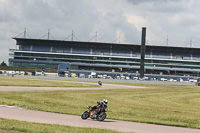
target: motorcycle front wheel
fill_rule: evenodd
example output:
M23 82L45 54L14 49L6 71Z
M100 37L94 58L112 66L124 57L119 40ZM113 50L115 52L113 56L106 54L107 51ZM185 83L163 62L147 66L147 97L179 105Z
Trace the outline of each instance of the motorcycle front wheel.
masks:
M106 117L106 113L105 112L101 112L97 117L98 122L99 121L103 121Z
M89 116L89 112L87 111L85 111L81 116L82 119L87 119Z

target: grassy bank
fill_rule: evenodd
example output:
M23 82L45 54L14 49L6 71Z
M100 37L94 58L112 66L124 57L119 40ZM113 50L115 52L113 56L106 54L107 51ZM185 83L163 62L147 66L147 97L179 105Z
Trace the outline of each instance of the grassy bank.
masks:
M91 105L96 105L96 101L104 99L108 99L109 102L108 107L108 118L115 119L131 121L150 123L178 126L193 128L200 128L200 88L195 86L187 86L153 85L140 85L151 87L147 89L127 89L103 90L77 90L55 91L43 91L21 92L0 92L0 104L18 106L23 107L29 109L38 110L61 113L69 114L80 115L86 110L86 106ZM131 85L136 85L134 84L128 84Z
M75 127L59 125L47 124L32 123L17 121L16 120L2 119L0 117L0 129L6 130L9 131L25 132L32 133L120 133L115 131L102 129L92 128L87 128Z
M57 80L52 80L38 79L24 78L8 77L0 77L0 86L22 86L39 87L100 87L97 85L93 85L81 83L75 83L65 82Z

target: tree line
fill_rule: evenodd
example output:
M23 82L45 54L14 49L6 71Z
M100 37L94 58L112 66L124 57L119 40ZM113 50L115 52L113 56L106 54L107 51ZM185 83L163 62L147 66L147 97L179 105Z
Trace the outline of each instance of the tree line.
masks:
M7 64L3 61L0 65L1 66L7 66Z

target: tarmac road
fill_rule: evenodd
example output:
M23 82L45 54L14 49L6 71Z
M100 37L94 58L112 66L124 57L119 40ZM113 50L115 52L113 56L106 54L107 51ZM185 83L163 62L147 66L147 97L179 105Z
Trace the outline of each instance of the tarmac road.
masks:
M140 123L131 122L114 120L106 119L105 121L101 122L89 119L85 120L82 120L80 116L69 115L63 114L54 113L38 111L24 109L16 107L10 106L5 106L1 105L0 108L0 118L14 119L16 120L39 123L56 124L74 126L81 127L85 127L100 128L109 129L117 131L127 132L144 133L200 133L200 129L193 129L177 127L166 126L150 124ZM23 91L44 90L59 90L90 89L109 89L130 88L144 88L146 87L129 86L123 85L119 85L105 84L101 87L81 87L83 88L75 87L71 87L67 88L63 87L22 87L4 86L0 86L0 91ZM65 82L67 81L63 81L61 82Z

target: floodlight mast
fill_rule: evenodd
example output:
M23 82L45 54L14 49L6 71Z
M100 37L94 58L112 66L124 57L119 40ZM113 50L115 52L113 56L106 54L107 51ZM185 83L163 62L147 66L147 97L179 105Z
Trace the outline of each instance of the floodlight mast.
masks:
M142 27L142 32L141 45L140 54L141 52L140 66L140 79L144 78L144 68L145 54L146 48L145 48L146 34L146 27Z
M48 36L48 41L50 38L50 29L48 29L48 34L47 32Z
M24 33L24 38L26 38L26 28L25 26Z

